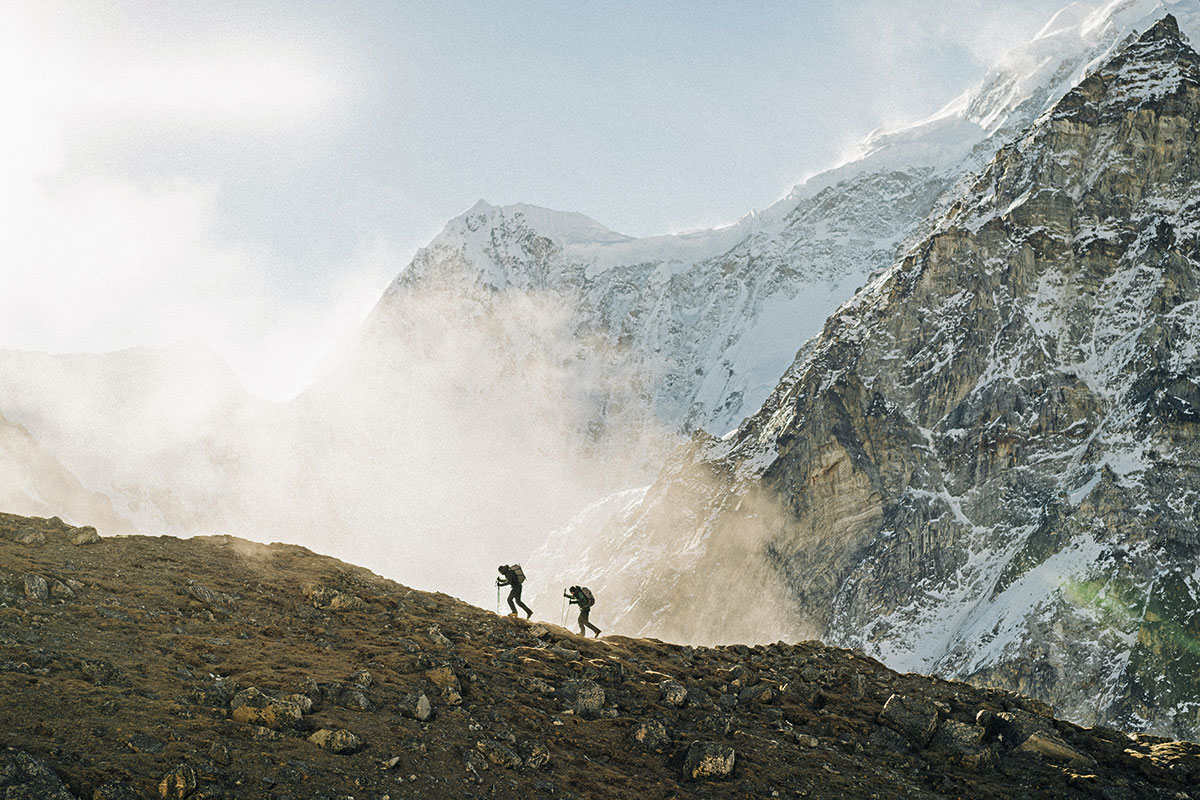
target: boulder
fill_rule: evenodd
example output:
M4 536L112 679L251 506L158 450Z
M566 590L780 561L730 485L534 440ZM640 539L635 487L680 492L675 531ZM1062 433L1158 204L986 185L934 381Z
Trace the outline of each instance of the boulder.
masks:
M538 769L548 764L550 760L550 752L545 744L534 742L526 742L521 745L519 749L523 760L524 767L528 769Z
M476 748L486 759L490 764L515 770L523 765L523 760L514 750L504 743L491 740L483 740L476 743Z
M880 714L881 722L900 734L913 745L919 749L928 745L938 726L938 711L930 704L916 699L893 694L886 702Z
M244 724L261 725L269 728L276 729L291 725L300 720L302 716L302 709L294 702L270 697L255 687L250 687L237 693L230 702L233 719Z
M354 753L362 749L364 745L363 739L346 729L321 729L309 736L308 740L325 750L340 755L346 755Z
M26 573L22 576L24 593L26 598L34 602L43 603L47 602L49 595L49 587L46 579L39 575L31 573Z
M659 682L659 693L660 701L665 705L672 707L678 707L683 705L687 698L687 689L680 683L672 679L667 679Z
M143 800L143 796L136 791L132 786L124 781L114 779L106 782L97 787L92 793L91 800Z
M605 690L594 681L587 679L566 680L559 688L558 692L569 710L583 717L593 717L598 715L603 708L605 701Z
M43 761L23 751L12 748L0 749L0 796L8 800L75 800L56 773Z
M428 720L432 713L431 703L423 692L418 692L403 696L398 702L398 710L403 716L423 721Z
M328 603L328 607L333 610L354 611L364 611L366 608L366 603L362 598L352 594L340 592L335 592Z
M306 714L311 713L314 705L312 698L307 695L298 693L292 693L290 694L282 695L280 699L284 701L295 703L300 709L302 714Z
M34 528L26 526L17 530L13 536L14 541L21 544L34 545L40 545L45 543L46 537L43 532Z
M726 745L712 742L694 741L687 750L684 761L684 776L694 780L717 780L729 777L732 773L736 758L734 749Z
M168 772L161 780L158 787L160 796L166 800L184 800L198 788L198 780L195 770L187 764L180 764Z
M71 587L59 580L54 580L50 585L50 595L55 598L65 600L75 599L75 592Z
M1056 735L1051 721L1039 715L1020 710L998 712L990 717L977 714L977 722L982 717L989 731L998 737L1003 744L1009 747L1016 747L1023 743L1034 733Z
M84 526L74 530L70 536L70 543L77 546L82 546L94 544L101 542L101 538L95 528L91 526Z
M425 675L433 684L444 690L449 690L460 691L461 687L458 677L450 666L440 666L426 671Z
M964 723L950 719L945 719L940 722L935 733L930 742L930 747L959 753L974 752L982 743L986 732L984 728L978 725Z
M656 719L646 719L635 724L631 730L631 737L638 747L645 749L660 752L669 748L671 744L671 738L664 724Z
M774 693L771 687L761 683L743 688L738 695L738 700L743 706L753 704L766 704L771 702L774 698Z
M1091 769L1097 766L1095 760L1067 744L1055 734L1039 731L1035 731L1021 744L1016 748L1016 752L1031 752L1047 758L1053 761L1066 762L1076 768Z

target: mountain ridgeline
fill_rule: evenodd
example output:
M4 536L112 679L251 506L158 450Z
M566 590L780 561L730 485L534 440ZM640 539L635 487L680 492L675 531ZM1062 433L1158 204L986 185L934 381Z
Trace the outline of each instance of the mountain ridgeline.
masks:
M819 797L1001 800L1014 797L1130 800L1194 798L1200 775L1200 745L1105 729L1084 729L1054 717L1043 703L1010 692L897 673L860 654L814 642L703 648L616 636L588 639L544 621L507 618L440 594L422 593L295 545L262 545L231 537L99 537L94 528L74 529L60 520L0 515L0 748L0 795L7 800L168 800L536 798L574 800Z
M636 596L623 617L625 628L704 641L720 636L741 612L759 618L762 593L785 597L775 632L806 633L863 649L896 668L926 671L1029 692L1074 720L1200 737L1200 481L1200 157L1200 61L1168 15L1090 75L995 157L907 255L832 316L761 410L726 440L696 440L646 495L617 514L591 554L608 548L613 584ZM664 549L655 573L626 583L616 574L634 546ZM679 606L677 597L711 598Z

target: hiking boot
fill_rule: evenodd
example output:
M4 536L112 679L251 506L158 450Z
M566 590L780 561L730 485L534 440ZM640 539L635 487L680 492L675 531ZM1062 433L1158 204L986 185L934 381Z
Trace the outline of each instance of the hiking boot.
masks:
M506 616L510 617L514 617L518 615L516 611L510 611Z
M531 618L532 614L532 612L531 610L527 610L526 617L527 615L527 619Z

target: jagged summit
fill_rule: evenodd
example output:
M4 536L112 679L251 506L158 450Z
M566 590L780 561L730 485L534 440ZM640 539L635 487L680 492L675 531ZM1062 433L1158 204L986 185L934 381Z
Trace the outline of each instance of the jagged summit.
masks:
M1196 54L1182 40L1172 19L1131 40L960 188L947 213L929 220L931 233L835 314L759 412L728 440L698 444L600 536L590 530L588 545L557 541L549 548L588 554L587 572L614 576L599 590L637 593L625 621L644 633L711 640L741 615L760 620L764 598L792 611L775 619L783 634L806 631L865 650L897 668L927 671L1030 691L1074 719L1200 737L1194 710L1200 698L1200 585L1195 483L1200 329L1200 171L1200 85ZM626 580L615 576L629 560L626 541L660 555L657 565L637 564ZM672 611L678 596L698 598L683 614Z

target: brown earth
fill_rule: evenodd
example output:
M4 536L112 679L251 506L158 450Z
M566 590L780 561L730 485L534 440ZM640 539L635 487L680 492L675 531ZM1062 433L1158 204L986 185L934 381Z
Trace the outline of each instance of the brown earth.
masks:
M889 670L871 658L815 643L697 648L619 637L583 638L552 624L502 617L450 597L414 591L350 565L292 545L260 545L229 537L126 537L75 545L89 533L56 520L0 515L0 747L0 797L17 798L388 798L947 798L1200 798L1200 745L1077 726L1052 718L1044 705L1020 695Z

